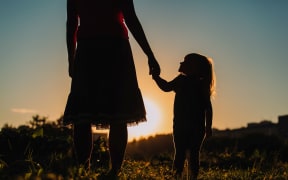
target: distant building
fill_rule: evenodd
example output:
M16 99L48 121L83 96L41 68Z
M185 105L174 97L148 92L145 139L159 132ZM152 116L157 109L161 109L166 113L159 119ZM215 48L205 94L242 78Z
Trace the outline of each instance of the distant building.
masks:
M271 135L275 135L283 137L288 138L288 115L284 115L282 116L278 116L278 123L272 123L274 122L268 120L264 120L259 123L252 122L247 124L247 127L237 128L239 129L234 129L230 130L230 129L223 130L219 130L215 129L213 132L215 136L235 137L240 137L249 134L256 134L254 133L260 134Z
M267 135L275 135L279 133L278 126L278 124L276 124L268 120L264 120L259 123L248 123L248 125L246 129L247 132L246 133L258 133L262 134L260 133Z

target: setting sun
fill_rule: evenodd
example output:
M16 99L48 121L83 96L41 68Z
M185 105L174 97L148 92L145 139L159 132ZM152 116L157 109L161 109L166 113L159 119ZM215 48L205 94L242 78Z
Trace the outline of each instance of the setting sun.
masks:
M144 102L147 114L146 119L147 117L147 122L141 123L140 124L136 126L128 127L129 136L128 139L130 141L134 139L138 139L142 137L145 137L156 134L157 129L160 123L161 115L161 110L157 104L153 101L149 99L145 98L144 97Z

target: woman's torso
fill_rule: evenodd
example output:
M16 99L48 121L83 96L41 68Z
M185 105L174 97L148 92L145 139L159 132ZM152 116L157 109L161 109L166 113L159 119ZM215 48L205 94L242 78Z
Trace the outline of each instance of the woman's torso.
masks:
M80 22L78 33L78 38L85 37L103 37L103 36L128 38L128 33L127 29L125 25L121 5L121 0L76 0L77 11L79 16Z

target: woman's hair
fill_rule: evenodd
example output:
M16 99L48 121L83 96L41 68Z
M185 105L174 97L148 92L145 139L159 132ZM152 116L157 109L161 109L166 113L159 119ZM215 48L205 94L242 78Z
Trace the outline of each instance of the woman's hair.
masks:
M192 53L185 56L185 61L191 62L191 64L196 65L199 71L200 75L200 77L207 83L205 83L209 88L210 92L210 96L214 96L216 93L216 78L213 66L213 61L212 59L202 55L196 53Z

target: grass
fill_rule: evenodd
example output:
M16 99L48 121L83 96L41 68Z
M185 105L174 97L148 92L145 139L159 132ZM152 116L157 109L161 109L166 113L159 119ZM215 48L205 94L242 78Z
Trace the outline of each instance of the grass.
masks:
M242 169L233 167L227 168L212 167L206 168L201 167L199 177L200 180L268 180L288 180L288 163L278 163L270 169L263 169L259 166L246 169ZM66 173L57 172L50 172L43 169L32 163L30 163L30 169L29 167L24 170L27 172L21 172L23 173L11 176L4 176L5 172L3 168L1 172L2 174L1 179L22 180L83 180L95 180L99 179L100 175L106 172L106 169L100 168L89 171L91 172L87 172L81 167L67 167ZM156 162L143 161L125 160L123 164L122 172L120 173L119 180L141 180L145 179L156 180L173 180L173 175L170 162L160 163L162 162L154 163ZM25 166L29 165L29 161Z
M74 152L72 146L71 129L62 128L56 124L45 124L35 128L24 126L17 128L6 126L1 129L0 134L0 180L9 180L99 180L102 174L107 173L109 164L109 155L105 139L101 138L95 141L92 156L92 167L90 171L86 171L85 168L77 166L75 161ZM206 143L201 153L201 166L199 176L199 180L288 180L288 144L287 139L282 141L276 138L263 136L254 136L244 137L241 139L215 138ZM168 140L160 136L158 138L146 140L132 144L129 155L127 150L127 157L123 163L122 170L119 177L120 180L173 180L172 164L173 152L167 151L167 144L171 146L171 136L166 136ZM34 119L40 118L36 115Z
M251 168L247 169L233 168L233 167L226 169L220 169L219 167L201 168L200 169L199 179L206 180L232 180L230 179L237 180L269 180L267 179L276 180L288 180L288 164L279 163L271 169ZM123 168L123 179L138 179L136 180L145 179L163 180L166 179L173 179L173 176L170 164L162 164L154 165L148 162L130 161L125 161Z

